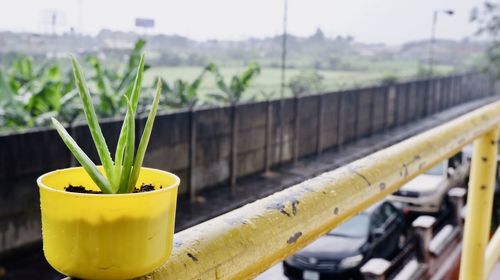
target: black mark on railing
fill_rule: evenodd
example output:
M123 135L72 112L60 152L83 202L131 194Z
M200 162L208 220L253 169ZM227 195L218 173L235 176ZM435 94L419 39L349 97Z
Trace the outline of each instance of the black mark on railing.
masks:
M266 206L266 209L271 210L277 210L281 213L289 217L290 217L297 214L297 206L299 202L294 196L290 196L284 199L281 199L274 203L272 203ZM286 208L287 203L291 203L291 209L292 213L288 212Z
M295 234L290 237L287 241L288 244L290 244L294 243L302 236L302 232L296 232Z
M400 172L400 177L407 177L408 175L408 168L407 164L404 163L402 164L403 168Z
M347 165L348 170L362 178L368 185L369 186L371 186L371 184L369 180L362 174L357 171L353 166L349 165L348 167Z
M280 213L284 214L289 217L291 217L290 213L287 212L284 208L284 206L281 210L280 208Z
M299 201L294 201L291 203L292 207L292 214L295 215L297 214L297 206L299 203Z
M193 260L193 261L197 262L198 260L193 254L189 253L187 253L187 256Z

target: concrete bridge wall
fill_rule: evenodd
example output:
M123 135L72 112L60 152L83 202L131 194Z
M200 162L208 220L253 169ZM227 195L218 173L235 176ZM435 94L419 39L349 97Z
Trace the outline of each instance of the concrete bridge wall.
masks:
M472 73L424 80L409 81L392 85L370 87L298 97L262 102L223 107L198 109L192 112L186 111L158 114L145 160L144 166L159 168L178 174L182 180L180 194L187 193L191 185L198 190L228 183L231 176L240 177L265 171L267 161L272 165L290 161L294 158L317 155L323 150L340 148L345 144L375 133L382 133L387 129L411 123L412 121L444 110L455 105L493 95L495 91L491 77L485 74ZM39 228L38 191L34 180L44 172L76 165L75 161L55 131L49 128L30 130L14 134L0 135L0 252L40 239ZM68 129L74 138L95 162L99 161L86 124L80 124ZM102 121L102 129L110 150L114 152L122 121L110 119ZM236 115L237 138L236 149L232 150L232 114ZM146 120L146 115L135 120L139 139ZM236 161L231 160L234 151ZM281 107L284 117L281 121ZM230 173L234 166L235 174Z

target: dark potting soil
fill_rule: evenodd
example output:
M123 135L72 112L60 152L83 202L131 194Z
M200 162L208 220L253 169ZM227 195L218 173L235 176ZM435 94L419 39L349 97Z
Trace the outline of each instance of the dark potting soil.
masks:
M69 186L65 188L65 191L69 192L80 193L85 193L98 194L102 194L102 192L100 191L88 190L84 187L80 185L81 186L74 186L70 184Z
M102 194L102 191L87 190L84 186L78 185L80 186L74 186L70 184L68 187L64 188L67 192L81 193L96 194ZM145 184L143 183L140 188L134 188L133 193L147 192L155 190L154 186L150 184ZM160 186L161 190L162 186Z
M134 188L133 193L137 193L144 192L154 191L155 189L153 185L149 184L142 184L140 188L138 189L139 188ZM161 185L160 188L162 188Z

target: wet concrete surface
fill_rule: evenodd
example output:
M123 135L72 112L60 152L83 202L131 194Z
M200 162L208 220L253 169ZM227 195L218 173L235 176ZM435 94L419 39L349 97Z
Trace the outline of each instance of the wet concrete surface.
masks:
M383 134L379 134L361 139L351 144L344 146L342 150L331 150L325 151L320 155L301 159L297 165L285 164L279 168L273 169L273 173L267 176L260 174L238 180L236 191L232 192L228 186L220 186L201 191L196 203L190 203L188 196L179 196L176 220L176 231L180 231L222 214L283 189L367 155L452 119L490 102L495 99L489 98L464 104L407 125L392 129ZM40 241L14 253L0 258L0 279L39 279L44 280L61 279L62 277L47 264L43 256ZM28 197L30 203L23 205L12 205L20 209L21 213L27 211L23 208L29 208L30 216L38 219L39 213L30 208L39 204L32 201L37 198L32 195ZM269 279L283 279L280 264L258 278L262 280ZM9 205L16 202L6 194L1 194L0 202L5 202ZM33 180L19 187L30 188L36 188ZM0 208L0 215L3 208L3 204Z

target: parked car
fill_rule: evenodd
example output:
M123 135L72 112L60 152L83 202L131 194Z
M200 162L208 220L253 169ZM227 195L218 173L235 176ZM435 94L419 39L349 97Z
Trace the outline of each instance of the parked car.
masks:
M327 279L361 279L360 267L372 257L389 259L393 258L399 250L403 248L408 238L408 233L406 220L402 211L394 206L388 201L378 203L359 214L348 220L324 236L315 241L299 252L284 261L284 273L290 279L318 280Z
M465 187L468 178L470 165L469 161L463 152L459 152L451 158L440 163L407 183L387 198L398 207L405 210L418 213L435 214L441 209L448 190L453 187Z

